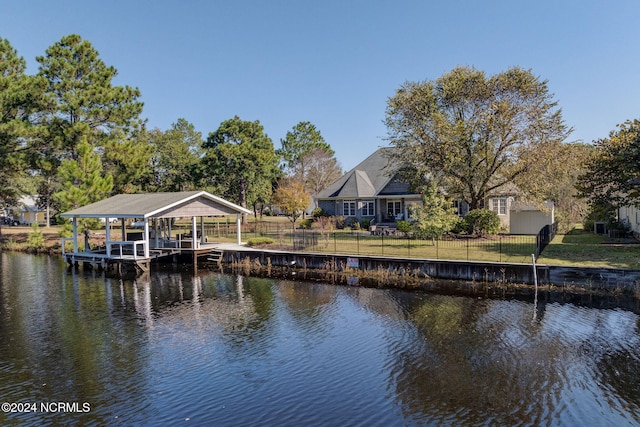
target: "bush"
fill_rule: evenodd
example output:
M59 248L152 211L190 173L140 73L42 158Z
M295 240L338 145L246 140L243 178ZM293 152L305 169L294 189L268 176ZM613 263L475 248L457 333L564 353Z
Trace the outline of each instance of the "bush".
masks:
M250 238L247 242L248 246L252 247L264 245L273 244L274 240L268 237L255 237L254 238Z
M313 220L311 219L303 219L299 221L299 229L310 229L312 225Z
M498 216L494 211L486 209L476 209L469 212L464 219L465 229L468 234L480 235L489 234L496 234L500 228L500 220Z
M363 219L361 223L361 228L367 230L369 229L371 220L367 219Z
M32 231L29 233L27 241L27 246L32 249L39 250L45 248L45 240L42 233L39 229L38 224L34 222L32 226Z
M455 223L455 224L451 230L449 230L453 233L457 234L466 233L467 231L467 224L465 220L461 218Z
M322 209L322 208L319 207L314 209L313 210L311 214L313 218L326 217L330 216L329 215L327 212Z
M404 220L400 220L396 222L396 226L397 230L404 233L409 233L407 232L411 231L412 226L410 221Z
M346 225L346 218L342 216L339 216L335 217L335 225L337 229L344 229Z

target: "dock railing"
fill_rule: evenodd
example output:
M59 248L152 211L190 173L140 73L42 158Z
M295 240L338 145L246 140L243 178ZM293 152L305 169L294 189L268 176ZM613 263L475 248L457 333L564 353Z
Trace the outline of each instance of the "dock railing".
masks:
M106 241L107 253L108 256L113 257L112 252L115 245L119 251L119 258L124 258L123 248L131 245L132 249L133 259L144 258L144 254L147 252L148 240L137 240L133 241ZM138 245L142 245L142 251L143 255L140 257L137 253Z
M61 238L62 255L64 256L66 253L66 248L65 248L67 240L68 241L72 241L75 239L71 237L67 237L69 238Z

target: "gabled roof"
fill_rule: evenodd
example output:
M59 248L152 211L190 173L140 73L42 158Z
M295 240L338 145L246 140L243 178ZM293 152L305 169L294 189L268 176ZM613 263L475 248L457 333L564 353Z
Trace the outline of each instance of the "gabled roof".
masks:
M22 211L26 212L30 211L34 212L38 212L38 209L36 201L35 196L31 196L27 195L28 196L23 196L19 198L18 203Z
M140 218L163 217L179 217L184 215L186 205L191 205L192 211L196 209L204 216L223 215L227 214L240 213L251 214L249 210L204 191L188 191L184 192L168 192L137 194L120 194L61 214L62 217L97 218Z
M324 190L316 195L316 199L335 198L353 198L372 197L378 194L390 180L394 170L387 155L389 148L380 148Z

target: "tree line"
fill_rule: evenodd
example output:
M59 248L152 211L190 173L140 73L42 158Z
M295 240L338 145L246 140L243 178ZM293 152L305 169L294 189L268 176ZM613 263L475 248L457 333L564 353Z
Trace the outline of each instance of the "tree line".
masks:
M185 118L179 118L168 130L148 129L146 121L141 117L143 105L139 88L113 85L117 70L103 62L90 42L74 34L63 37L35 59L40 67L35 75L26 75L26 62L6 39L0 38L0 178L6 184L0 188L0 200L11 205L22 194L37 194L41 207L53 212L62 212L120 193L179 191L204 189L258 212L269 204L275 188L295 183L307 194L313 194L338 178L342 172L333 150L311 122L299 122L281 141L281 148L277 150L259 121L247 121L235 116L222 122L206 139Z

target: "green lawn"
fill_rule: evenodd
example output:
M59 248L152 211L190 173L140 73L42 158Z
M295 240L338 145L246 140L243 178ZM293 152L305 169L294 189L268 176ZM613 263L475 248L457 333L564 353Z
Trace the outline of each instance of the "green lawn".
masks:
M312 252L436 259L469 260L500 262L531 263L531 254L535 252L535 236L496 236L480 239L418 240L405 238L401 236L371 236L367 231L335 230L311 243L306 241L303 251ZM563 235L557 235L541 254L537 262L541 264L546 264L640 269L640 244L618 241L608 241L605 237L584 232L578 227ZM264 235L271 237L280 248L292 247L291 223L286 217L263 217L263 221L256 223L250 216L249 223L256 227L243 232L243 240ZM235 242L235 218L219 218L206 224L207 234L213 235L211 240ZM295 241L302 241L302 231L296 230ZM222 228L227 229L232 234L220 233ZM189 229L191 224L185 222L184 227ZM320 232L314 228L313 232Z
M605 237L586 233L575 232L564 235L557 235L553 240L544 250L539 258L538 263L561 265L582 266L593 266L619 268L640 269L640 244L623 241L608 241Z

